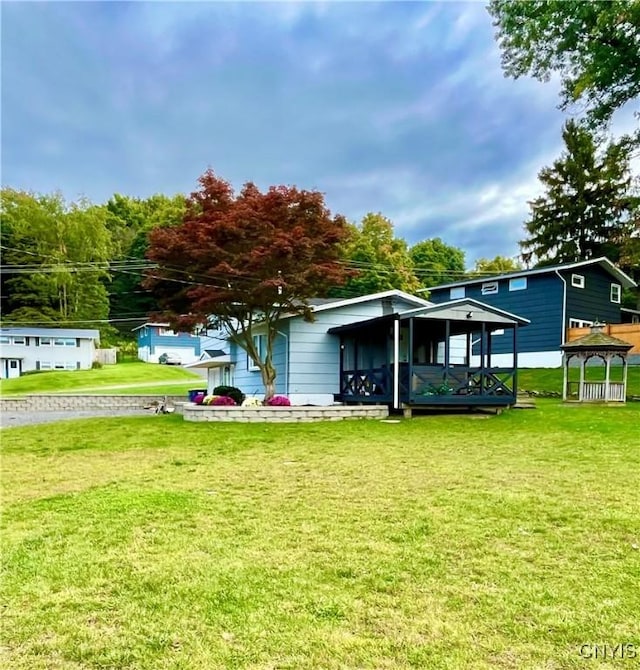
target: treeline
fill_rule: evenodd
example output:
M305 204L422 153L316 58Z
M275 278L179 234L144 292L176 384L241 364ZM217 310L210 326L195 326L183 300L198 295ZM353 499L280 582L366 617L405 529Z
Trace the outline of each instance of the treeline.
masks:
M183 219L186 198L182 195L169 196L157 195L143 199L116 194L104 204L94 204L84 199L68 203L60 193L37 194L4 188L1 201L1 242L2 260L1 285L3 324L99 328L105 341L130 333L132 327L158 309L154 297L141 283L151 264L145 259L149 232L155 228L180 225ZM355 272L349 281L335 291L335 295L347 297L394 288L409 292L464 278L469 274L465 268L465 254L461 249L448 245L438 238L425 240L411 246L395 234L393 223L381 214L369 213L359 224L349 224L350 235L342 250L345 265ZM472 272L490 273L518 269L518 265L508 258L479 261Z

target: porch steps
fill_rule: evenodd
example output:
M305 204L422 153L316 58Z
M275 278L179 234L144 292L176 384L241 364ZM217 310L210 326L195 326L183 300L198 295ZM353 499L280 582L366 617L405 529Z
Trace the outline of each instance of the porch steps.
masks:
M536 409L535 398L528 395L521 395L519 394L516 399L516 403L510 407L513 409Z

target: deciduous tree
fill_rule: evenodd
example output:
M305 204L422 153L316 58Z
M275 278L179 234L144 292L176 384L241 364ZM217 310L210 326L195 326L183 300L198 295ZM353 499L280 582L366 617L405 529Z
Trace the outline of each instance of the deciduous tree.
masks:
M343 295L362 295L392 289L414 292L420 285L413 271L413 265L405 240L395 237L393 222L381 214L367 213L359 225L349 225L350 235L343 249L344 258L349 267L358 273L349 279L344 287Z
M511 258L500 256L499 255L491 259L481 258L477 260L473 269L469 274L472 276L485 276L494 274L496 275L510 272L514 272L523 269L521 264Z
M108 263L111 252L111 237L106 225L106 214L104 208L85 201L66 203L60 194L46 195L33 194L7 188L2 190L2 228L4 321L16 323L34 322L60 325L99 326L103 332L107 333L108 299L104 282L108 277Z
M284 315L293 314L313 319L308 299L325 294L332 287L343 282L348 274L340 260L340 245L347 233L347 225L342 216L332 216L325 206L322 194L293 187L275 186L262 193L253 183L247 183L237 195L228 183L209 170L199 178L199 187L187 200L184 221L180 226L156 228L151 232L148 257L158 265L149 275L147 284L155 293L167 319L177 328L190 328L207 323L224 327L260 368L267 399L274 394L276 371L273 364L273 347L280 321ZM266 347L264 352L259 352L254 339L255 334L265 334Z
M463 279L465 272L465 253L460 249L446 244L439 238L434 238L421 241L410 248L410 256L414 264L415 273L419 280L422 287L427 288Z
M594 123L606 122L617 108L640 96L640 0L610 0L603 2L576 0L533 0L529 1L491 0L488 7L497 29L497 39L502 51L502 62L506 74L515 78L528 74L545 82L555 73L559 73L562 81L562 109L575 103L581 103Z

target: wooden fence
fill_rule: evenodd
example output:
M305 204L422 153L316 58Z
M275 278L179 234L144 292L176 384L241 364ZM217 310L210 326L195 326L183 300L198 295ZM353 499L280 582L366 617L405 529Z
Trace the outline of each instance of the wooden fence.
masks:
M635 323L633 324L608 324L604 326L604 333L634 345L630 351L629 354L640 354L640 324ZM572 341L590 333L590 327L584 328L569 328L567 332L567 341Z

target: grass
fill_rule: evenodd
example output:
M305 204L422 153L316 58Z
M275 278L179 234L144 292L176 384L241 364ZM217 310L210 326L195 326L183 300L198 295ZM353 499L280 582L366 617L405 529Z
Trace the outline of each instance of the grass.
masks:
M580 644L639 643L640 569L638 407L564 406L554 400L538 400L538 410L512 411L499 416L465 415L425 416L397 423L361 422L286 425L205 425L184 423L177 415L68 422L2 432L4 665L14 670L126 668L134 669L345 668L398 669L583 668ZM628 667L623 662L599 659L598 668Z
M518 374L518 390L531 390L562 393L563 369L561 368L519 369ZM640 365L628 367L627 390L627 396L640 396ZM587 369L588 379L595 381L604 379L604 368L592 368ZM618 368L613 370L612 380L616 381L621 380L621 370ZM578 380L578 369L571 369L572 379Z
M104 393L124 394L155 393L165 395L184 394L189 386L199 387L206 384L202 377L193 372L178 367L138 362L129 362L88 370L44 372L0 381L0 394L7 396L35 393Z
M184 395L189 388L206 388L206 380L195 373L181 368L140 362L134 362L108 366L95 370L63 372L50 372L24 376L16 379L0 380L0 394L6 396L33 393L75 393L124 395L131 394ZM519 369L518 389L561 393L562 388L563 372L561 367L551 369ZM631 396L640 396L640 365L629 367L627 394ZM592 379L597 379L598 370L592 368L589 372Z

